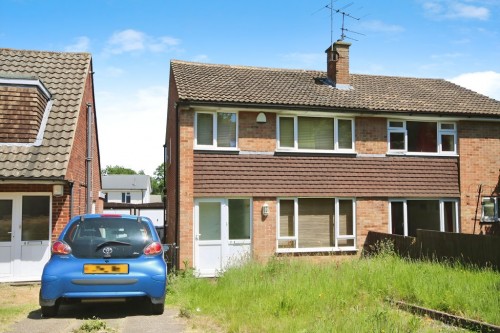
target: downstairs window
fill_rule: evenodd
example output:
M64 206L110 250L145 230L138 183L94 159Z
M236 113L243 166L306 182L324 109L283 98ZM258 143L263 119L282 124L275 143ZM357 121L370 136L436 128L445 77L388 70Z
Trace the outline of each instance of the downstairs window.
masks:
M280 199L278 210L279 211L277 244L278 252L293 252L326 251L347 249L348 250L355 250L356 246L355 215L355 201L351 199L325 198L292 198L288 199Z
M389 224L391 233L396 234L415 237L417 229L433 230L447 232L458 232L458 200L390 200L390 219Z

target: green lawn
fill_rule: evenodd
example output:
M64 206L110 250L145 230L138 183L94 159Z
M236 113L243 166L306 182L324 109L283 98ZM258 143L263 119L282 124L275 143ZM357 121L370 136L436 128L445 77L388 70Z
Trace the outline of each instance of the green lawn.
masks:
M394 308L386 299L402 300L422 306L494 324L500 325L500 274L489 270L468 269L457 265L447 265L425 262L413 262L401 259L391 254L384 254L368 259L355 259L337 263L314 264L307 261L284 258L274 258L266 264L251 262L241 267L228 270L224 275L216 279L195 279L189 271L170 277L167 299L169 303L179 306L183 315L198 318L210 317L228 332L445 332L458 330Z

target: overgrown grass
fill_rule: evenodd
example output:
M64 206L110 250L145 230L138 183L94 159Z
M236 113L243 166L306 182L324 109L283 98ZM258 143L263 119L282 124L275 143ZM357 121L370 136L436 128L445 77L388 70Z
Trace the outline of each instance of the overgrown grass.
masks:
M495 324L500 325L500 274L492 271L468 269L458 265L447 265L425 262L410 262L385 252L377 256L366 259L356 259L339 263L317 264L285 258L274 258L266 264L251 262L241 267L228 270L224 275L217 279L195 279L190 272L170 277L167 301L178 306L186 317L205 315L214 318L227 332L428 332L456 330L396 309L388 303L387 299L402 300L423 306Z

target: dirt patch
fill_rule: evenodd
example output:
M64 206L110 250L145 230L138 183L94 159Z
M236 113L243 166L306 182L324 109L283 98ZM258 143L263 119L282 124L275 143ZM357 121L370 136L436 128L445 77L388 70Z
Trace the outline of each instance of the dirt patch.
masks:
M4 332L13 324L25 318L32 311L38 309L38 296L40 287L40 283L30 283L16 284L0 283L0 332Z
M26 283L24 284L0 284L0 307L3 308L8 306L11 307L27 305L38 305L38 296L40 288L40 283Z

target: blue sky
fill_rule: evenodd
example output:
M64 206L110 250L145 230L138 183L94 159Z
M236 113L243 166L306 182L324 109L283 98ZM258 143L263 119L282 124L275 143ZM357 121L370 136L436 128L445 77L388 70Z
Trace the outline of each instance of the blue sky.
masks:
M37 50L91 52L93 57L95 91L102 167L109 165L120 165L151 174L162 161L167 108L169 65L171 59L224 64L326 70L325 50L331 42L330 0L73 0L0 0L0 47ZM351 72L363 74L443 78L500 100L500 0L406 0L402 1L336 0L332 6L360 19L345 18L345 26L349 31L346 36L354 38L350 51ZM333 18L333 41L340 37L341 15L335 14Z

